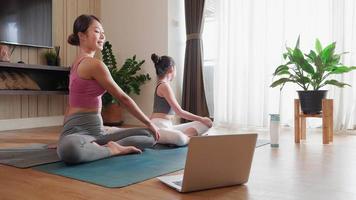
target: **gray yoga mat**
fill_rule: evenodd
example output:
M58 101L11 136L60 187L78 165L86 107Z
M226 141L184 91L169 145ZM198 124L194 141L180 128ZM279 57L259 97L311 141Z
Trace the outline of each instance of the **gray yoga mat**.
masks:
M59 162L35 167L33 169L70 178L106 187L117 188L126 186L143 181L165 174L180 170L184 168L187 150L187 147L173 148L167 148L167 146L160 145L152 149L147 149L141 154L136 154L113 157L92 162L76 165L67 165L63 162ZM257 140L256 148L264 145L269 144L269 140Z
M33 143L25 146L16 147L6 148L1 147L0 150L0 152L6 152L23 151L33 151L31 150L35 151L43 149L47 147L47 144L37 143Z
M60 160L57 155L56 150L57 149L47 149L47 145L45 144L33 144L26 146L22 147L10 148L0 148L0 164L3 164L20 168L27 168L43 164L46 164L60 161Z

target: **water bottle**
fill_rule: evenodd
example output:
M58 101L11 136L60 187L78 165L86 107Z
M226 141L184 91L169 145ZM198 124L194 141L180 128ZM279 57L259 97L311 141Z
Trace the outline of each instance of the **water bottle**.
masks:
M278 114L270 114L270 133L271 147L279 147L279 141L280 123L280 115Z

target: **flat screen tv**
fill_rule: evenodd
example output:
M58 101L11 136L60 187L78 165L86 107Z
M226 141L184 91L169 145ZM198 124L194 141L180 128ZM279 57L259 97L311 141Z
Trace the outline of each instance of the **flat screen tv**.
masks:
M52 47L52 0L0 0L0 43L20 45L28 46L41 47Z

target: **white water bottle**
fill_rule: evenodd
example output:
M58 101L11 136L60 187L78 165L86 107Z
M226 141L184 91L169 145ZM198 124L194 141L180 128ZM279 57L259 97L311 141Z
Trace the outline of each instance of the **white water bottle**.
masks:
M280 123L280 115L278 114L270 114L270 133L271 147L279 147L279 141Z

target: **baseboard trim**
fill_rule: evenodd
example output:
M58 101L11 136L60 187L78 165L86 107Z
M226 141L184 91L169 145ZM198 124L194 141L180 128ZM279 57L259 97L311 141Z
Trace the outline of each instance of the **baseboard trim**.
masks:
M52 116L48 117L44 117L28 118L12 119L8 119L0 120L0 131L11 130L24 129L31 128L46 127L55 126L59 126L63 124L63 122L64 116Z

